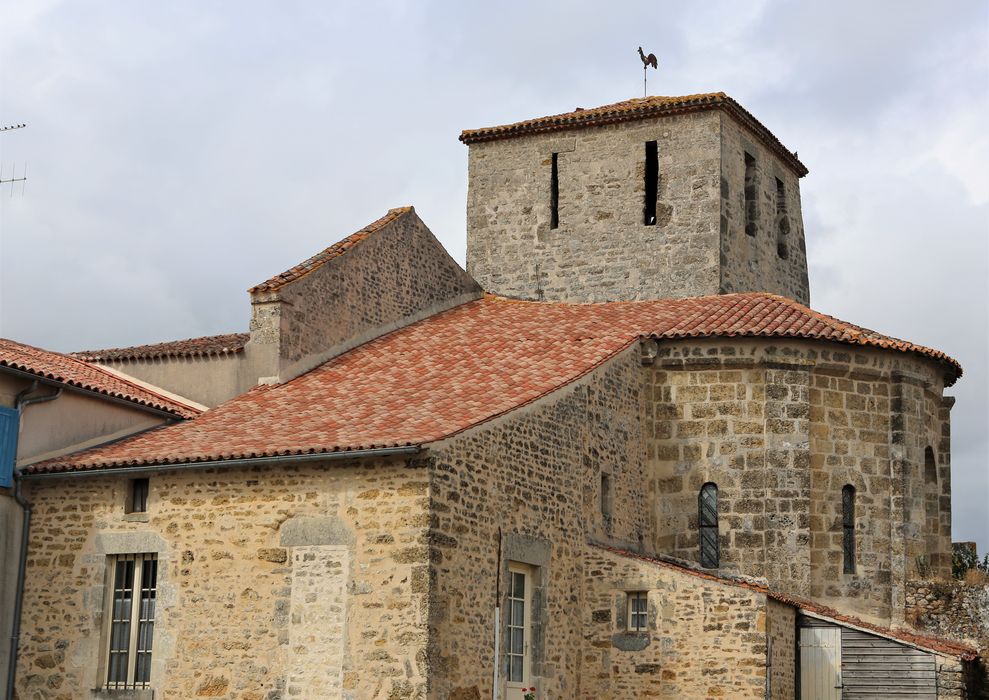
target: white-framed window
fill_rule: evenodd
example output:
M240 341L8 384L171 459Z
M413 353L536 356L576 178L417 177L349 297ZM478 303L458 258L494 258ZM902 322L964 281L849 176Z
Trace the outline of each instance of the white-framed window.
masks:
M120 554L109 557L108 566L105 642L103 659L105 671L104 686L107 690L150 688L153 633L156 608L158 563L156 554Z
M641 591L627 593L628 598L627 603L628 614L627 627L629 631L639 632L647 630L647 623L648 599L647 592Z
M507 635L505 651L506 661L506 700L522 700L525 691L531 684L532 595L534 572L533 567L510 561L508 587L507 612L505 624Z

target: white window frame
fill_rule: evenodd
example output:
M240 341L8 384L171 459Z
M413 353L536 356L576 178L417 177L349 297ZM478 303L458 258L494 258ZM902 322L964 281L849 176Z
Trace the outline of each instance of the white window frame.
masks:
M158 599L158 558L156 553L139 553L135 554L117 554L108 556L104 602L104 619L99 672L100 687L109 690L147 689L151 687L151 668L155 619ZM115 621L116 582L118 567L127 562L134 562L130 580L130 597L127 615L126 650L114 648L114 622L124 622L124 617ZM124 680L110 680L111 656L116 653L126 653L126 671ZM138 655L147 655L147 679L136 680ZM143 588L145 568L155 566L151 573L154 577L149 588ZM146 648L139 649L141 630L151 629L146 636ZM142 609L142 601L151 603Z
M509 562L509 579L507 589L507 600L505 622L505 679L506 700L522 700L525 689L533 686L531 670L532 664L532 597L535 568L521 563ZM511 661L513 657L521 656L521 666L522 676L521 680L512 680L512 668ZM516 574L524 576L522 596L516 595L514 579ZM513 641L513 631L521 628L522 644L520 651ZM521 625L515 624L517 620L512 616L517 604L521 604L522 614Z
M627 630L631 632L645 632L648 628L648 591L629 591L627 594L627 618L626 620ZM636 610L636 601L642 601L642 610Z

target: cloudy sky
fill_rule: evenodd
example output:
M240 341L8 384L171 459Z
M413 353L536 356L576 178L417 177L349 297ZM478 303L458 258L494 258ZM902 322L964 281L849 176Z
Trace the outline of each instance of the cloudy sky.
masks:
M660 57L649 92L670 95L722 90L737 98L811 168L801 186L815 309L945 351L962 361L966 375L953 389L954 539L975 539L989 550L989 372L989 129L989 3L979 0L941 2L640 2L404 2L382 3L0 0L0 123L27 122L28 128L0 135L3 177L29 163L27 190L0 189L0 335L63 351L246 330L250 308L245 290L400 205L412 204L457 259L464 261L466 148L456 140L460 130L605 104L641 94L640 44Z

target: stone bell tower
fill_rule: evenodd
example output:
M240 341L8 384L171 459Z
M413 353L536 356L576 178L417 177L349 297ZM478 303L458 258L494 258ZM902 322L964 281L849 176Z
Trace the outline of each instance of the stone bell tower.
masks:
M465 131L459 138L469 146L467 270L488 291L513 297L574 302L653 299L765 290L809 304L809 286L798 180L808 172L804 165L743 107L722 92L684 97L650 97L502 126Z

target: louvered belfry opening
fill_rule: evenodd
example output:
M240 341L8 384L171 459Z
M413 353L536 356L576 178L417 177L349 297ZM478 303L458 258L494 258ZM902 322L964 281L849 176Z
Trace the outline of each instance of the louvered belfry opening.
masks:
M715 483L707 483L702 488L699 495L698 515L700 552L700 563L703 568L718 568L720 561L718 523L718 489Z

